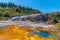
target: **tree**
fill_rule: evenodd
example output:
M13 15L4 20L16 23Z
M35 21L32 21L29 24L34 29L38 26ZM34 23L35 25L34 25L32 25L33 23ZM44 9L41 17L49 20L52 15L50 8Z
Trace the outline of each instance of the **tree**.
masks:
M60 32L60 21L57 25L57 31Z
M9 2L10 3L0 3L0 18L1 16L0 20L2 20L6 19L7 20L9 18L13 16L20 16L25 15L33 14L37 13L35 14L40 13L39 10L33 9L28 7L20 6L22 5L17 5L13 3Z
M49 23L53 23L52 24L58 23L57 17L55 12L51 13L50 13L48 17L49 17Z

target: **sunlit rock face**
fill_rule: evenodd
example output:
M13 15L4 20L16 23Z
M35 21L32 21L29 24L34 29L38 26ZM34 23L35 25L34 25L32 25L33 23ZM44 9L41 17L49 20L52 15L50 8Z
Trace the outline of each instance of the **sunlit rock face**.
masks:
M8 26L8 28L7 26L4 30L1 26L0 31L0 39L3 40L56 40L54 38L50 36L49 38L49 36L51 34L47 33L48 34L48 36L47 37L42 37L47 35L45 35L46 33L44 32L45 33L42 32L44 35L40 34L42 33L35 33L38 32L34 30L34 28L26 28L18 26ZM41 31L37 31L39 32ZM52 33L53 35L53 32Z
M28 15L15 17L10 18L9 21L29 21L42 23L42 22L45 23L49 23L51 21L52 17L50 17L50 14L30 14L32 15ZM60 20L60 14L57 14L55 15L56 17L55 21L52 22L52 24L54 24L58 23L58 20ZM53 14L53 16L54 16L54 15Z
M17 17L13 17L10 19L8 20L15 21L28 21L39 22L45 22L46 20L45 16L40 14L31 14L33 15L29 15Z

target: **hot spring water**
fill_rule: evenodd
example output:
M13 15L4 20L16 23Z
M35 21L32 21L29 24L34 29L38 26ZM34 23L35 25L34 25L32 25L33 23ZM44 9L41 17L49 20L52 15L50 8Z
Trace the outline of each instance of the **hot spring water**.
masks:
M40 32L35 32L35 34L36 34L43 38L49 38L49 37L54 39L55 40L59 39L54 35L53 35L48 32L42 31Z

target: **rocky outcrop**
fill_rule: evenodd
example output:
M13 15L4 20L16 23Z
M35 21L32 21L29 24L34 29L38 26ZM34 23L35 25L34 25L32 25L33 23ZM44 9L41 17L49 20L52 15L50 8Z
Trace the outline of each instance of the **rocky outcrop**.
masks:
M48 16L51 14L30 14L32 15L21 16L17 17L13 17L10 19L8 20L15 21L26 21L39 22L48 22L53 18ZM54 16L56 16L56 17L53 22L57 23L55 22L57 22L56 19L59 20L60 18L60 14L58 14Z
M32 16L30 19L31 21L36 22L45 22L45 17L42 15L34 15L36 16Z

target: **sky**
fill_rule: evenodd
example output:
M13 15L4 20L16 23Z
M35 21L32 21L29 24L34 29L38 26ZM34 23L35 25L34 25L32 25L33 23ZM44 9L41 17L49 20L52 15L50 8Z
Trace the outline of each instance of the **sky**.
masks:
M34 9L38 9L40 11L44 13L53 12L60 12L60 0L0 0L0 2L6 3L11 2L16 4L19 5L32 8Z

